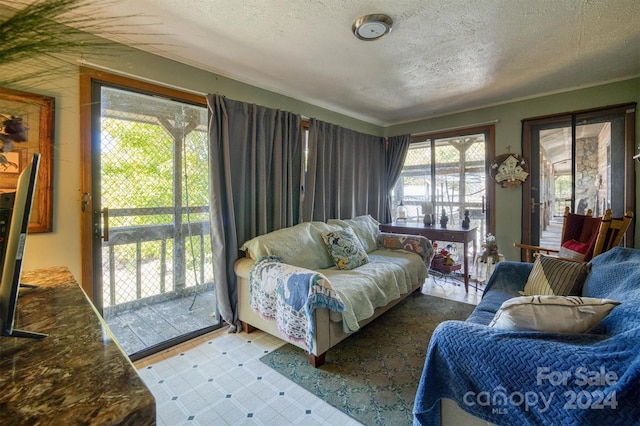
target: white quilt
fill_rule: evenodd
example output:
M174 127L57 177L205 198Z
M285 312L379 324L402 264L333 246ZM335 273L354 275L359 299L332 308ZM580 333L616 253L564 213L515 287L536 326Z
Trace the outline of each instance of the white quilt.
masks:
M370 262L351 271L339 270L335 268L317 270L328 279L332 287L339 295L345 306L345 311L342 313L345 331L352 332L359 329L359 321L366 319L373 315L375 308L384 306L393 300L408 292L413 284L424 281L428 275L422 259L419 255L401 250L380 249L368 254Z

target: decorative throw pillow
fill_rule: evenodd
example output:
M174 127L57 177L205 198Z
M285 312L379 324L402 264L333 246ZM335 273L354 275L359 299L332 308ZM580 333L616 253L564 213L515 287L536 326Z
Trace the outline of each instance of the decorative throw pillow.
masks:
M590 267L588 263L574 262L557 258L541 255L536 258L533 266L524 288L520 293L525 296L544 295L556 295L561 296L578 295L587 276Z
M523 296L512 298L504 302L495 315L489 326L501 329L512 330L536 331L560 333L584 333L596 325L610 313L620 302L608 299L584 298L576 296Z
M569 240L562 244L559 253L558 257L562 258L582 262L589 248L589 244L580 242L575 240Z
M350 270L369 262L367 254L358 238L350 227L346 227L332 232L323 233L322 237L327 247L329 253L338 269L345 270Z
M342 220L336 219L329 219L326 224L340 226L344 228L349 227L352 229L360 241L363 247L367 253L371 253L377 249L377 239L379 232L379 222L369 215L364 215Z
M262 257L272 255L281 257L285 263L296 266L314 270L328 268L332 266L334 262L327 252L326 247L321 237L321 233L333 231L340 228L336 226L330 226L316 220L315 222L303 222L291 227L284 228L255 237L243 244L240 249L246 251L248 257L256 260Z

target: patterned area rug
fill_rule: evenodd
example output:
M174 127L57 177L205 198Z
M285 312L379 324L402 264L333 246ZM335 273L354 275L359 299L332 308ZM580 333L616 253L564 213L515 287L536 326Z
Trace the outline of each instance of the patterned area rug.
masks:
M438 324L446 320L465 320L476 306L422 294L416 296L410 296L386 313L328 351L325 365L316 369L309 364L306 353L300 348L287 344L262 357L261 361L302 387L365 425L412 425L412 411L415 395L422 371L429 340L433 331Z

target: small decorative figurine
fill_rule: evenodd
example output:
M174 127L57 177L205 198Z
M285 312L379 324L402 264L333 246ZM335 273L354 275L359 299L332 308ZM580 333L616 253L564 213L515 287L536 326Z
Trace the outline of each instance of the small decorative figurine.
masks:
M470 225L469 210L465 210L464 214L464 218L462 222L461 227L464 229L469 229Z
M424 215L423 222L425 226L432 226L433 222L433 207L432 203L428 202L423 202L422 205L422 211Z
M442 211L440 220L440 224L442 228L446 228L447 226L448 221L448 217L446 214L445 208L442 208Z
M486 263L490 260L493 265L499 261L500 257L497 244L496 237L489 233L486 236L485 244L484 242L483 246L484 250L480 256L480 262Z

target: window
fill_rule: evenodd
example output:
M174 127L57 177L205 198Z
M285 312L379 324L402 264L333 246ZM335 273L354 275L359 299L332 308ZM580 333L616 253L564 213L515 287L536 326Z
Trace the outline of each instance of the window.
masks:
M488 180L487 165L489 156L493 156L493 126L484 127L432 135L414 136L399 179L392 193L392 206L397 206L401 200L406 209L408 222L422 223L426 211L433 211L434 226L439 226L440 218L444 212L448 218L448 227L459 227L467 210L471 221L471 226L477 226L479 242L488 232L494 233L490 218L494 217L488 209L493 205L493 185L487 185ZM392 216L395 221L395 209L392 209Z

